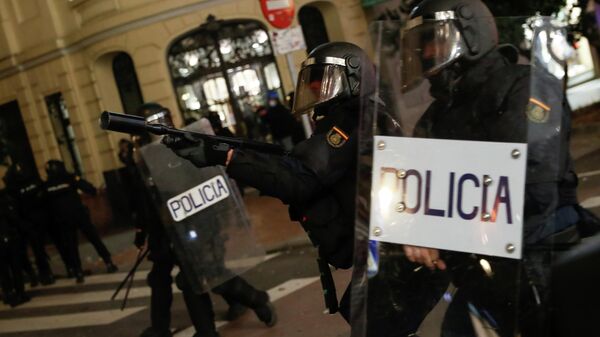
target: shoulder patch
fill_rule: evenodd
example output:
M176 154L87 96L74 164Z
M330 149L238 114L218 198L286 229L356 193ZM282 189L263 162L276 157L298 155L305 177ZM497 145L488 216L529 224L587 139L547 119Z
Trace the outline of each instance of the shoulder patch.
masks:
M546 104L532 97L529 100L529 104L528 104L526 113L529 120L535 123L544 123L548 120L551 108Z
M334 126L327 134L326 138L329 145L335 148L339 148L345 144L349 138L343 131L335 126Z

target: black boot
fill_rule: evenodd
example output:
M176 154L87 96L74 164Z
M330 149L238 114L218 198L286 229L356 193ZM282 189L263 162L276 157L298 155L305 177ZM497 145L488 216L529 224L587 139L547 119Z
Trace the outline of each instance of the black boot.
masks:
M27 294L23 293L16 293L12 292L8 297L8 303L12 308L30 301L30 297Z
M50 285L55 283L55 278L53 274L51 273L47 273L43 274L40 274L40 277L39 277L41 285Z
M259 319L261 321L268 327L273 327L277 322L277 315L274 307L271 302L267 302L267 303L261 306L257 307L253 309L256 315Z
M234 302L229 304L229 307L227 312L225 318L228 321L233 321L237 319L243 315L248 309L248 308L243 305L239 303Z
M225 298L242 304L253 309L259 319L269 327L275 326L277 319L274 307L269 301L269 297L267 293L256 289L241 277L236 276L228 281L214 288L213 292L220 294Z
M83 271L81 270L76 270L74 273L74 275L76 279L76 283L80 284L85 282L84 275Z
M118 267L116 265L115 266L111 260L110 262L106 263L107 273L114 273L118 271Z
M30 287L33 288L38 286L40 282L39 283L38 277L35 273L31 273L33 274L28 275L29 279Z

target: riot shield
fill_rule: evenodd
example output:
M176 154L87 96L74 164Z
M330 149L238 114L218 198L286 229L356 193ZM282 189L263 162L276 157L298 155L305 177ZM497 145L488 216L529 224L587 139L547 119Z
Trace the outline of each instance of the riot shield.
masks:
M569 111L563 104L564 59L569 49L564 30L547 18L473 18L490 25L483 30L492 32L499 28L499 45L478 58L473 57L473 43L463 36L465 32L452 16L441 15L434 20L417 19L406 22L383 21L372 24L378 87L375 97L364 98L361 118L358 175L356 235L351 317L352 337L421 336L530 336L536 331L542 336L552 328L551 265L556 256L578 241L574 229L577 219L562 188L569 183L568 127Z
M143 146L141 152L146 174L146 180L150 182L154 200L160 214L161 220L180 269L187 278L194 291L198 293L204 292L253 267L264 259L264 249L256 242L245 206L235 183L229 179L223 167L217 166L199 169L188 161L177 156L159 141Z

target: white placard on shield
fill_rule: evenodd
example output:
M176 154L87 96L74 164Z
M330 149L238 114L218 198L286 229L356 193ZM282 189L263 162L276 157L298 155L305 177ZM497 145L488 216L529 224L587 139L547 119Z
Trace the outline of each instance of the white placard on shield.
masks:
M521 258L524 196L527 150L527 144L447 140L400 137L376 136L374 140L374 154L371 198L370 239L379 241L512 258Z
M167 201L167 206L174 221L178 222L199 212L227 198L230 194L224 176L218 175L178 195L171 198Z
M306 46L302 30L300 26L297 26L289 28L280 30L276 30L270 31L271 41L277 55L284 55L294 51L306 49Z

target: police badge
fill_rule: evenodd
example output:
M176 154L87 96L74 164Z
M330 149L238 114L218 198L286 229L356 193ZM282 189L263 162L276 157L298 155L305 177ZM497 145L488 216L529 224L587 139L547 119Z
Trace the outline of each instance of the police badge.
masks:
M339 148L345 144L349 138L343 131L338 128L334 126L327 134L327 140L328 144L335 148Z

